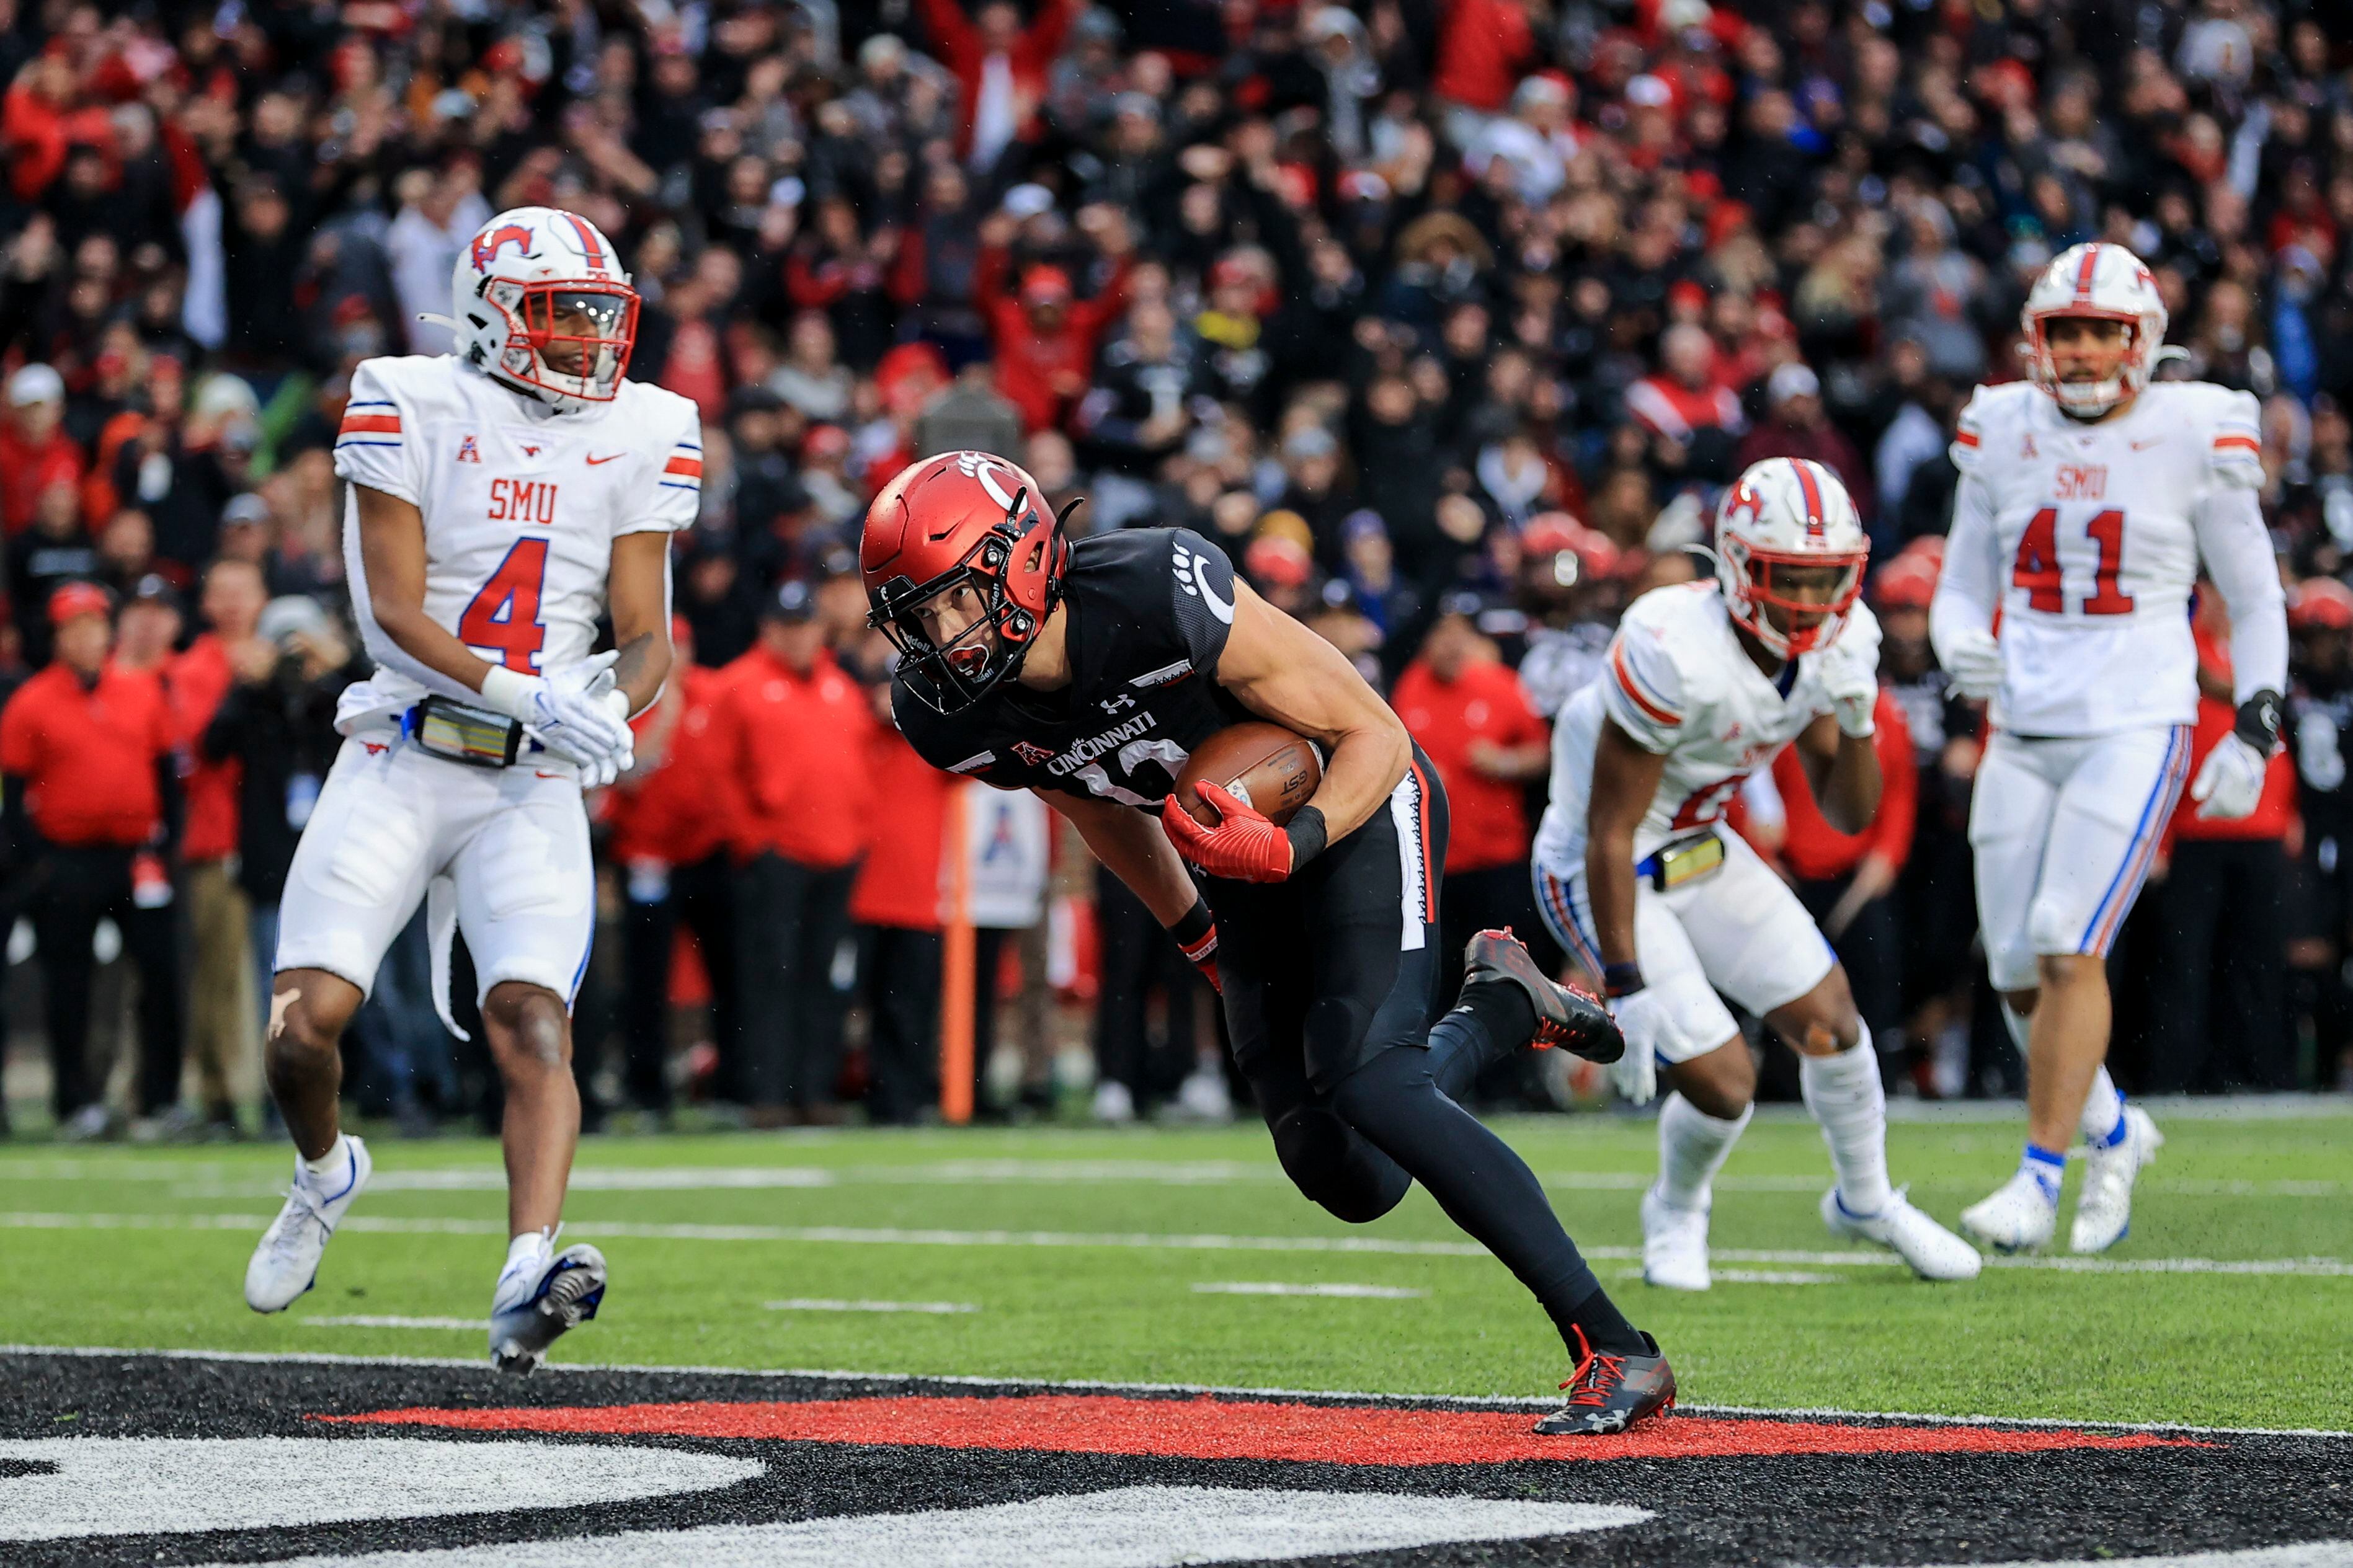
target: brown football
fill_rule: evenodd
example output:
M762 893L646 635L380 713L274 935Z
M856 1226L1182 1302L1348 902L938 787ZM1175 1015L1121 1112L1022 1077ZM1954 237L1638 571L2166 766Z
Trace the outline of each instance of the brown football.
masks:
M1177 776L1175 792L1179 804L1203 825L1214 825L1216 812L1199 800L1198 784L1205 780L1219 784L1281 826L1313 796L1323 776L1322 757L1313 742L1276 724L1247 721L1217 732L1192 751Z

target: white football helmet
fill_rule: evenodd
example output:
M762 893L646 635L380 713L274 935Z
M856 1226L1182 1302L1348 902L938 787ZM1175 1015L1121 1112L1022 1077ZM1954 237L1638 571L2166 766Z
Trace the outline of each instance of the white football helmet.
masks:
M610 242L586 219L566 211L535 206L511 209L494 216L459 252L453 270L452 303L457 355L512 387L565 412L615 398L634 343L640 301ZM575 313L588 317L592 331L557 333L558 317ZM560 344L576 347L578 356L564 355L575 368L561 371L549 362L546 351Z
M1860 593L1870 545L1852 500L1831 470L1812 460L1776 458L1753 464L1725 494L1719 509L1715 546L1718 574L1728 611L1737 624L1784 660L1827 647L1836 640ZM1791 569L1836 568L1830 593L1798 596L1787 581ZM1789 626L1777 626L1767 611L1777 606L1791 618Z
M2034 383L2056 400L2064 412L2081 418L2097 418L2146 387L2154 373L2169 316L2148 267L2122 246L2096 242L2075 245L2052 260L2031 287L2020 318L2026 342L2021 346ZM2118 376L2096 383L2063 383L2059 379L2045 337L2046 322L2069 316L2125 322L2129 330L2126 353Z

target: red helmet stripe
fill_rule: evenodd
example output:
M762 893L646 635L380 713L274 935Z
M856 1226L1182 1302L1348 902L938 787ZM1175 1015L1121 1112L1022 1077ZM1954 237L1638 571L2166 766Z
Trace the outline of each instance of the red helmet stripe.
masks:
M1802 460L1795 460L1793 464L1799 481L1805 506L1808 534L1810 538L1822 538L1825 533L1824 511L1820 490L1810 464Z
M2094 280L2100 256L2100 247L2096 243L2085 247L2079 267L2074 285L2076 303L2084 303L2090 300L2094 285Z
M565 214L582 244L586 266L593 272L601 272L606 269L604 255L595 231L582 219L575 215Z

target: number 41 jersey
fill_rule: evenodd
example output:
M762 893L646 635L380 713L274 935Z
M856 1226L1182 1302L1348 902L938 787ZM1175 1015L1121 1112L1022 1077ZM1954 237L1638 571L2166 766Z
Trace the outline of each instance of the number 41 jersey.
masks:
M2152 383L2125 414L2090 426L2069 419L2032 384L1979 386L1961 416L1950 453L1961 473L1951 550L1989 552L1990 560L1948 560L1946 569L1976 583L1989 571L2000 605L2005 675L1991 711L1996 725L2026 737L2082 737L2196 720L2196 656L2187 611L2201 553L2270 547L2242 495L2262 484L2257 402L2252 395L2201 383Z
M679 531L692 525L699 508L702 458L699 416L694 404L669 391L625 380L613 401L559 416L447 356L364 360L356 369L333 457L339 477L418 505L426 527L426 613L483 658L522 673L541 675L587 656L606 605L613 540L633 532ZM407 708L430 691L467 700L475 695L437 677L425 685L376 625L366 592L355 495L346 499L344 549L356 616L376 672L343 694L337 725L347 733L359 720Z

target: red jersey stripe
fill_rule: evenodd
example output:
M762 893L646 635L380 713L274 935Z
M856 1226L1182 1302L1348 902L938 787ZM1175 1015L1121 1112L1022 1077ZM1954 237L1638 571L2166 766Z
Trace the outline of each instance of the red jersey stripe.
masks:
M1974 433L1964 429L1957 432L1955 438L1956 444L1973 449L1980 447L1979 437Z
M1641 711L1655 722L1664 726L1676 726L1682 722L1681 717L1644 694L1638 686L1624 658L1622 647L1613 647L1610 654L1610 663L1613 675L1623 691Z
M2215 437L2212 444L2216 450L2232 448L2260 452L2261 445L2256 437L2242 435L2225 435Z
M343 419L339 433L344 435L372 433L399 434L403 426L398 414L360 414L347 413Z
M673 455L668 461L664 470L666 474L691 478L699 480L702 475L702 466L700 459Z

